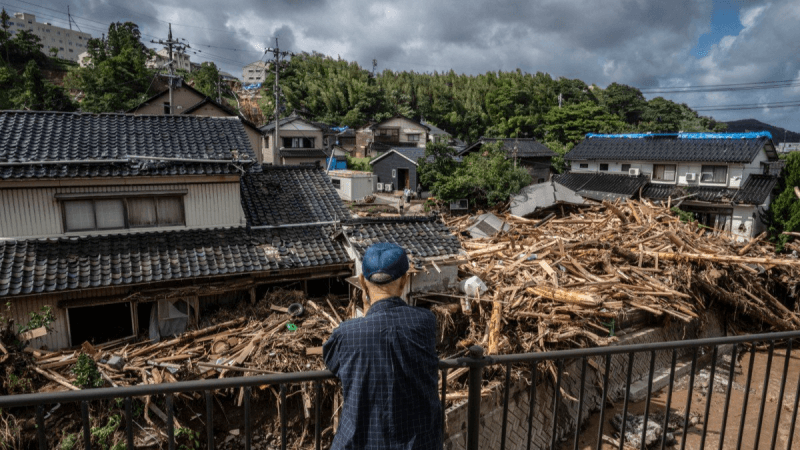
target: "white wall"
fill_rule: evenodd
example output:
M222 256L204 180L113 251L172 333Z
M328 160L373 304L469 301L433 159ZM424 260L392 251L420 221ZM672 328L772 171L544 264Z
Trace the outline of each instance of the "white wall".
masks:
M34 237L68 235L86 235L88 232L64 233L61 203L55 199L55 194L78 193L132 192L183 190L189 191L184 197L185 227L169 227L169 229L200 228L227 226L238 226L246 223L240 200L240 187L238 181L221 183L162 184L63 187L22 188L18 189L0 189L0 237ZM102 234L125 234L131 230L103 230ZM159 230L158 228L139 228L135 232Z

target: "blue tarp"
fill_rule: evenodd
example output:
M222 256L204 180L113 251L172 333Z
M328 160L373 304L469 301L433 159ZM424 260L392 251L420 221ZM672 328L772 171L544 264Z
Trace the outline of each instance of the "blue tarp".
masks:
M767 131L759 132L735 133L646 133L624 134L602 134L588 133L585 138L607 138L630 139L635 139L662 136L669 136L681 139L753 139L762 137L766 137L772 139L771 133Z
M347 164L345 159L340 159L335 157L333 158L326 158L326 167L330 170L347 170ZM333 162L330 160L333 159Z
M338 132L342 132L348 129L350 127L346 126L341 126L343 127L331 127L331 130Z
M262 84L263 83L255 83L257 84L244 85L242 89L246 90L250 90L257 89L261 88Z

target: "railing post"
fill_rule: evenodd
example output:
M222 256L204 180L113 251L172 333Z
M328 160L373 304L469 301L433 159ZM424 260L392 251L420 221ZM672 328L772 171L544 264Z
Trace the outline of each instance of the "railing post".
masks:
M484 350L481 346L475 345L469 348L469 357L474 361L469 366L469 370L468 377L469 381L468 390L468 410L467 433L467 443L466 450L479 450L479 426L481 406L481 390L483 378L484 358Z

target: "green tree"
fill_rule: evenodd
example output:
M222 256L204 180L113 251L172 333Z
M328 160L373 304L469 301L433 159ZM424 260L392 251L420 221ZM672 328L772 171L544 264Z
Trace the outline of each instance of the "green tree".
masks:
M800 186L800 152L792 152L785 159L785 165L783 169L783 176L777 190L781 192L771 204L768 214L770 225L770 230L776 242L778 251L782 251L784 244L791 239L791 236L780 234L785 231L794 232L800 232L800 201L794 192L795 186Z
M74 111L76 106L63 89L45 81L36 62L31 59L26 66L20 81L11 90L12 94L10 99L14 109L29 110L70 111Z
M426 145L425 158L419 159L417 171L420 184L424 187L429 189L440 186L450 178L457 168L457 163L454 158L455 154L455 150L444 143L434 142L428 142Z
M570 105L560 108L553 108L543 117L546 142L556 141L563 144L571 143L576 144L582 140L587 133L610 133L620 131L626 127L617 115L607 113L603 107L590 102L585 102L580 104Z
M500 203L508 201L510 195L517 192L532 182L531 176L524 167L514 167L513 162L507 158L501 142L485 144L482 152L470 154L458 165L453 174L430 188L433 195L445 201L467 198L473 206L494 206Z
M218 84L220 79L219 70L213 62L203 62L199 68L190 74L189 79L194 81L194 88L211 98L217 98Z
M609 85L602 93L602 104L605 106L609 113L614 114L625 120L629 124L636 124L639 120L645 109L647 102L640 90L632 87L614 82Z
M681 131L680 126L685 117L683 108L678 104L660 97L656 97L648 102L641 117L642 123L640 126L640 131L655 132L676 132Z
M568 168L564 159L565 154L574 147L575 144L571 142L564 144L560 142L556 141L548 141L543 143L557 155L552 158L551 164L555 169L559 173L563 173Z
M87 44L87 51L90 55L93 63L91 68L74 68L65 79L65 85L72 89L79 90L86 94L80 108L92 112L111 112L128 110L146 98L153 74L144 64L151 53L140 41L140 33L136 24L129 22L124 23L111 23L106 39L91 39Z

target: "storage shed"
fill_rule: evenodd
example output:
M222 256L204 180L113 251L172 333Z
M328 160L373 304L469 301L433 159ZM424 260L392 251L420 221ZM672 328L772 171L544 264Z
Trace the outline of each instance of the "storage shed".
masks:
M335 189L341 199L347 201L360 201L373 193L377 176L371 172L344 170L330 170L328 174Z

